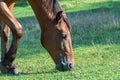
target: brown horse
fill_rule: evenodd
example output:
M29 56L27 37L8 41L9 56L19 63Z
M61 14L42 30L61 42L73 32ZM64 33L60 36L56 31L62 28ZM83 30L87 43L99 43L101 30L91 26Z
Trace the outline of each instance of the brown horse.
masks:
M56 65L56 69L60 70L61 71L67 71L72 69L74 65L74 58L72 50L71 41L70 30L70 26L67 20L66 14L64 13L59 4L57 0L28 0L28 1L32 8L37 18L41 28L41 42L43 46L49 53L54 61ZM17 68L14 64L13 66L13 61L15 60L17 49L19 41L22 36L22 27L18 21L16 19L11 12L14 6L14 3L18 0L0 0L0 20L2 24L0 28L1 30L1 37L2 51L0 68L1 72L5 73L16 74L18 73ZM8 42L10 30L11 30L13 38L12 41L10 48L8 50Z

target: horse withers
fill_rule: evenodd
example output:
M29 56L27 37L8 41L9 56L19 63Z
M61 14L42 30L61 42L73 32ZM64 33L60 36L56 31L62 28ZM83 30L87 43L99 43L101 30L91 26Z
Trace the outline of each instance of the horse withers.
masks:
M67 20L66 14L64 13L59 4L57 0L28 0L33 10L40 25L41 31L41 42L43 46L49 53L56 65L56 69L60 70L61 71L68 71L72 69L74 65L74 58L72 50L71 38L70 33L70 26ZM22 36L22 27L18 21L15 18L11 12L12 9L16 0L0 0L0 21L5 24L1 28L1 35L2 52L1 59L0 70L4 73L6 73L17 74L18 72L17 68L14 64L13 66L13 62L15 59L19 40ZM7 45L8 43L8 39L10 30L11 29L13 37L12 42L12 43L9 49L8 49ZM6 30L7 28L7 32Z

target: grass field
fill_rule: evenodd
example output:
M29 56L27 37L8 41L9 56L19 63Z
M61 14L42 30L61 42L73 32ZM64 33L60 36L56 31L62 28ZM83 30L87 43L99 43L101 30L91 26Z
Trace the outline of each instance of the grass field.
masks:
M24 34L19 45L18 54L17 52L17 57L14 63L18 66L19 70L19 75L13 76L4 74L0 74L0 80L120 80L120 5L120 1L118 0L76 0L61 0L60 4L64 7L63 8L67 13L69 21L71 25L72 30L71 33L72 37L73 49L75 57L75 66L73 70L69 72L60 72L56 70L55 69L54 64L48 53L46 51L41 45L40 42L40 31L39 26L35 17L30 8L30 6L19 7L15 7L13 11L14 14L18 19L23 26L24 30Z

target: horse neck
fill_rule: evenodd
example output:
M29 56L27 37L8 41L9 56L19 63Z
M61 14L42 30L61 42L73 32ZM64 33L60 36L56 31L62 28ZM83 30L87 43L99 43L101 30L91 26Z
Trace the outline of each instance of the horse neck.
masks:
M28 0L28 1L30 4L38 20L38 22L39 22L41 27L47 25L44 23L49 23L49 21L51 21L55 18L56 14L60 9L61 11L61 9L57 1L58 0Z

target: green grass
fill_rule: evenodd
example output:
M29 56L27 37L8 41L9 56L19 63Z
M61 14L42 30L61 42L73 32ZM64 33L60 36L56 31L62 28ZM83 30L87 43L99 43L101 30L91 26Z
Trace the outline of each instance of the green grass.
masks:
M40 35L39 37L40 31L39 26L36 19L33 15L33 13L31 14L32 11L29 6L20 7L16 7L13 12L23 26L24 30L24 33L19 45L18 54L17 52L17 57L14 63L18 66L19 70L19 75L13 76L4 74L0 74L0 80L120 80L120 14L120 6L117 4L120 4L120 1L115 1L111 2L108 0L95 0L98 2L93 2L89 0L86 0L85 4L82 3L82 0L80 1L82 6L80 7L73 10L72 5L71 8L64 6L66 2L66 1L63 0L59 3L61 3L63 7L67 12L68 18L71 25L72 31L71 31L73 47L73 51L75 56L75 66L73 70L69 72L60 72L56 70L55 71L55 66L51 58L44 48L41 46L40 41ZM72 4L73 0L69 0L68 4ZM19 12L18 9L21 11L22 9L22 13ZM90 5L90 8L85 6ZM23 15L23 11L25 11L24 13ZM85 7L83 7L84 4ZM101 3L100 5L98 4Z
M63 7L64 10L68 12L76 11L80 10L84 10L93 9L101 7L106 7L111 8L109 7L114 7L114 5L117 5L115 7L120 7L119 3L116 3L120 0L68 0L64 1L64 0L60 2Z

